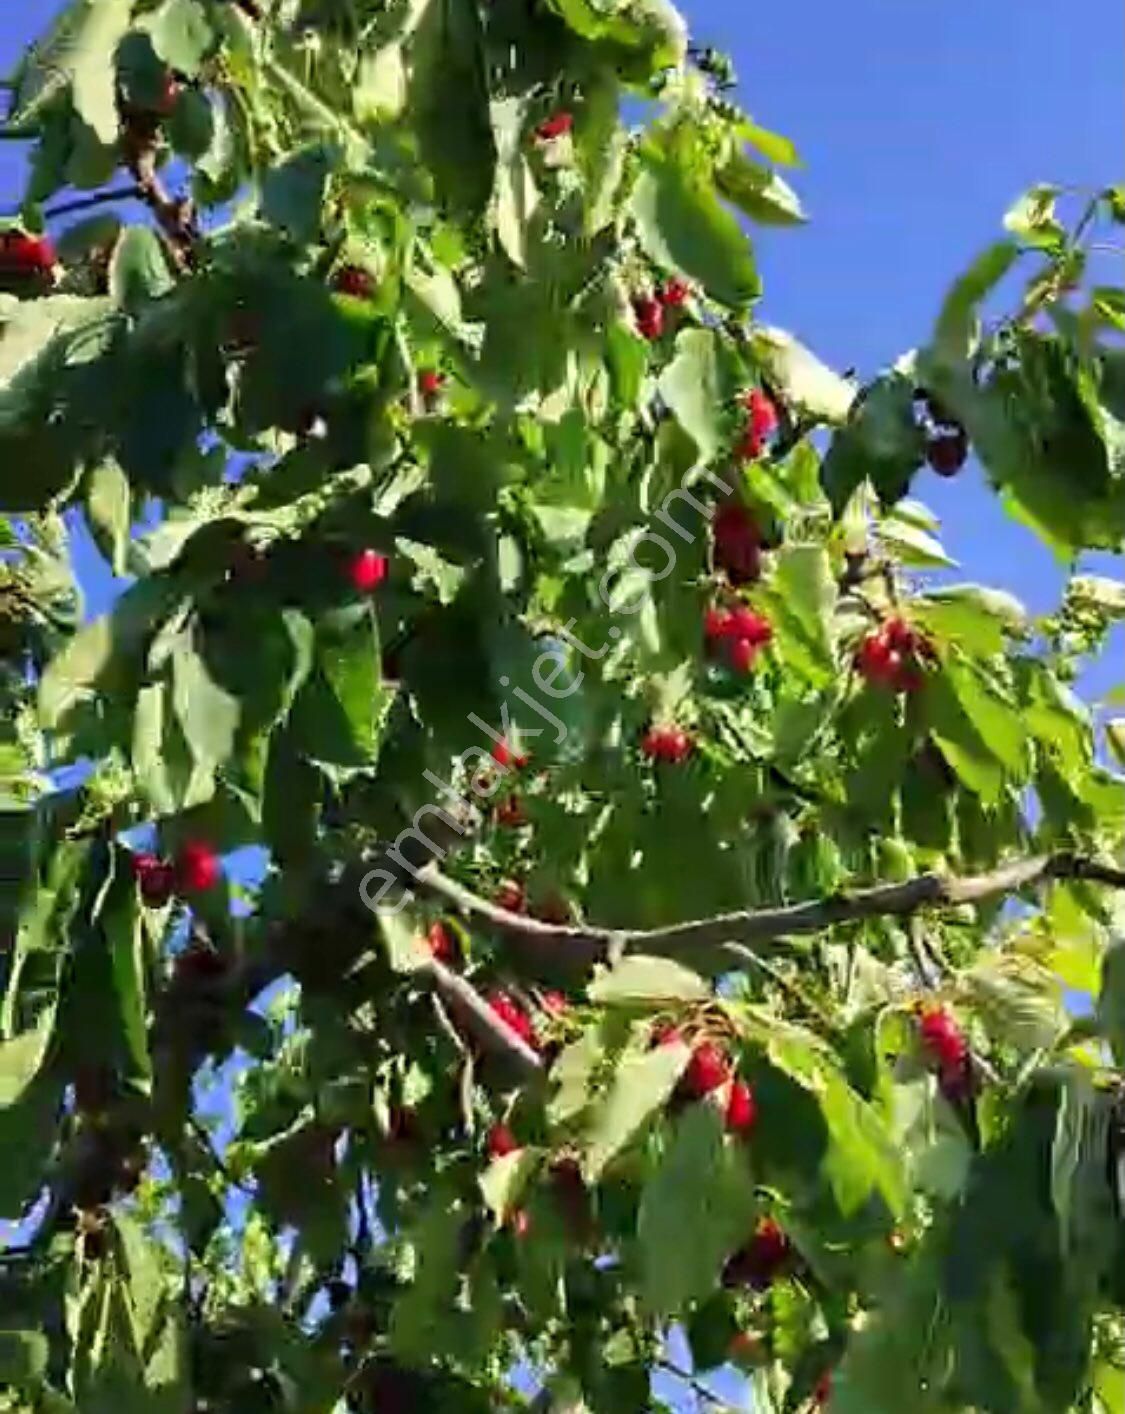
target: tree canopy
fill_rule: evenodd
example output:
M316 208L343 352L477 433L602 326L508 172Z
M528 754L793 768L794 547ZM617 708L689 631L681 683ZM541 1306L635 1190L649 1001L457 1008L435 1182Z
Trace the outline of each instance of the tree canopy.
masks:
M12 76L6 134L31 144L22 215L0 232L0 958L0 1213L17 1224L0 1257L0 1407L25 1414L197 1414L660 1410L661 1371L712 1405L701 1377L725 1364L746 1374L758 1414L1119 1414L1125 1403L1125 720L1083 702L1074 685L1125 614L1125 583L1083 571L1082 552L1125 550L1125 290L1086 278L1089 244L1125 222L1125 192L1034 187L1005 215L1002 235L952 285L919 345L863 387L754 314L761 291L749 228L801 224L793 145L739 108L725 56L693 45L668 0L72 0ZM994 507L1049 544L1068 573L1056 611L1036 618L1004 589L953 581L924 480L958 474L972 452L995 490ZM109 612L85 618L69 547L88 534L121 582Z

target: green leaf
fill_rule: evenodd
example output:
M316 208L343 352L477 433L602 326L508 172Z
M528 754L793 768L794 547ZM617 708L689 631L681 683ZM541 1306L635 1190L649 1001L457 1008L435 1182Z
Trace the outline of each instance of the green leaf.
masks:
M779 165L793 167L802 165L795 145L787 138L748 120L741 120L736 127L737 135L753 147L770 161Z
M637 1231L642 1263L643 1299L649 1310L658 1315L672 1315L715 1291L724 1259L751 1233L756 1204L752 1174L740 1145L724 1136L722 1111L707 1102L689 1106L677 1122L674 1137L642 1192Z
M136 313L148 302L168 292L174 283L162 245L154 232L148 227L133 226L125 228L115 247L109 269L109 287L111 297L118 306L127 312Z
M707 177L707 168L700 155L682 142L663 155L652 148L645 155L645 166L637 180L632 195L632 209L643 247L658 264L677 269L701 285L716 300L735 310L743 310L759 296L760 286L752 250L735 217L723 207Z
M175 714L201 775L209 774L228 761L232 754L240 716L239 702L213 680L202 658L186 643L172 656L172 689Z
M20 1389L36 1385L46 1374L49 1352L48 1340L42 1333L33 1331L4 1329L0 1331L0 1384Z
M590 984L588 991L591 1001L605 1005L657 1008L670 1002L692 1003L706 1000L711 993L707 982L697 973L670 959L630 953L615 966L603 972Z
M432 592L442 606L451 604L456 598L466 577L466 569L447 560L431 545L397 536L395 543L396 550L415 565L415 572L411 579L411 587L421 594Z
M484 64L484 44L478 10L454 0L420 0L410 43L407 115L417 132L422 158L432 173L440 202L455 213L471 219L483 216L494 188L496 152L488 106L488 88Z
M196 75L216 44L217 38L204 5L198 0L166 0L149 24L149 31L154 49L169 67L191 77Z
M606 1167L636 1136L670 1098L690 1057L689 1047L680 1042L675 1042L643 1052L628 1051L617 1067L608 1091L597 1103L590 1116L583 1157L583 1171L591 1181L596 1181Z
M949 556L941 542L933 535L909 521L896 515L893 510L879 522L878 532L879 538L900 564L912 568L953 568L958 563Z
M115 576L122 576L126 571L131 525L131 494L128 480L117 462L110 457L98 463L90 473L86 485L86 509L92 535L99 548L106 557Z
M930 590L915 601L911 608L920 623L940 638L956 644L972 655L985 657L1003 653L1007 635L1023 635L1029 627L1028 615L1022 604L1011 594L972 584Z
M565 1125L581 1113L593 1099L598 1072L606 1057L601 1032L596 1028L589 1028L575 1041L563 1048L551 1069L550 1078L554 1090L547 1106L547 1117L552 1124Z
M942 673L933 676L927 684L923 697L924 712L931 735L949 765L962 782L988 807L998 802L1004 781L1003 767L989 748L964 710L946 675Z
M812 682L826 685L836 675L832 638L832 622L837 596L837 589L827 550L818 545L790 545L778 552L775 572L770 584L770 617L776 625L776 649L789 664Z
M267 173L262 186L260 207L263 218L282 229L298 244L310 244L317 239L320 231L325 190L332 163L332 154L328 148L318 143L295 152Z
M797 195L780 175L747 159L743 153L735 153L716 170L716 184L720 193L751 219L765 225L789 226L803 224L807 219Z
M1065 241L1065 231L1055 215L1055 201L1060 189L1049 184L1038 184L1022 194L1004 216L1004 226L1024 243L1049 252L1060 251Z
M501 1223L518 1207L521 1198L540 1165L541 1155L537 1149L523 1147L492 1160L480 1179L481 1192L487 1206L497 1221Z
M678 334L673 358L660 375L657 386L660 394L683 428L693 439L703 460L711 460L722 447L726 437L722 405L728 392L721 377L718 339L712 331L700 329L687 329Z
M848 423L836 433L822 464L821 480L834 510L838 516L864 481L871 482L883 506L891 506L905 495L925 453L925 435L915 418L913 382L900 373L890 372L877 379L853 405Z
M846 421L858 393L854 383L838 375L788 333L775 327L756 326L751 336L751 346L787 405L796 412L816 422L839 426Z
M8 1039L0 1040L0 1108L7 1108L15 1105L22 1099L41 1069L54 1034L55 1008L53 1004L43 1008L33 1026Z
M147 987L144 931L137 905L136 890L124 851L117 851L114 860L114 876L99 917L107 941L121 1026L132 1067L132 1077L147 1081L151 1079L152 1070L148 1047Z
M628 5L605 6L592 0L548 0L552 8L580 38L620 50L632 78L641 79L652 77L661 70L678 66L684 58L687 39L684 23L674 6L667 0L636 0Z
M401 114L406 105L408 77L401 44L396 42L361 55L355 83L352 92L353 111L360 123L377 123L392 120Z
M75 111L102 144L113 145L118 134L114 53L130 24L131 0L75 0L60 13L45 38L28 51L16 74L9 120L15 127L41 119L69 84Z
M1107 745L1112 755L1120 766L1125 767L1125 718L1114 718L1105 723L1105 733Z
M369 606L363 605L356 611L349 610L322 621L317 632L317 662L340 710L351 747L363 761L371 761L376 754L386 716L393 698L393 691L382 683L377 621Z
M193 161L201 159L211 152L216 134L216 108L206 93L194 88L186 88L181 92L167 121L167 130L169 139L175 152Z
M493 99L490 108L491 120L496 146L496 183L492 201L492 217L500 243L512 262L522 269L527 263L528 226L538 204L539 196L523 147L525 112L525 102L516 98Z
M1022 715L1015 701L970 660L958 654L947 659L943 674L976 733L1004 768L1011 779L1026 780L1030 767L1027 733Z
M1012 267L1019 255L1019 247L1012 241L1002 241L988 247L953 285L945 299L935 328L934 347L938 358L944 361L961 360L969 353L980 304Z

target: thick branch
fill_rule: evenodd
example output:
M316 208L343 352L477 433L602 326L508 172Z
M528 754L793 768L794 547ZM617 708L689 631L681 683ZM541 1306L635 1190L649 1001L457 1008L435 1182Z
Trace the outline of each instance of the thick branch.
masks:
M761 944L875 917L912 914L923 907L954 906L1012 894L1031 884L1052 879L1080 879L1125 890L1125 870L1066 853L1018 858L981 875L957 877L928 872L906 882L882 885L822 900L777 908L738 911L660 928L620 930L545 923L503 910L430 867L420 871L409 887L420 893L438 899L481 928L541 953L587 962L611 958L626 950L662 955L678 955L710 947L721 949L732 943Z

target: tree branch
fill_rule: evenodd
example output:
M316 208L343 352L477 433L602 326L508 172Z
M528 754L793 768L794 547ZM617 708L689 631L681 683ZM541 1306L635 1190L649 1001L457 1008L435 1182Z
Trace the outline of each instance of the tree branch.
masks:
M431 959L420 972L429 979L455 1019L483 1051L502 1058L512 1064L525 1079L542 1072L543 1067L539 1056L497 1016L475 987L466 979L436 959Z
M954 906L1012 894L1029 885L1050 880L1083 880L1125 890L1125 870L1065 852L1014 859L985 874L957 877L928 872L901 883L886 884L817 901L776 908L737 911L655 929L614 930L592 926L555 925L508 912L438 872L432 865L419 871L409 884L414 891L441 901L479 927L557 961L560 956L587 963L612 958L627 950L673 957L708 947L723 949L734 943L761 944L879 916L909 915L924 907Z
M135 182L125 186L114 187L80 197L60 202L43 210L43 217L49 220L120 200L131 199L144 200L144 193L139 183Z

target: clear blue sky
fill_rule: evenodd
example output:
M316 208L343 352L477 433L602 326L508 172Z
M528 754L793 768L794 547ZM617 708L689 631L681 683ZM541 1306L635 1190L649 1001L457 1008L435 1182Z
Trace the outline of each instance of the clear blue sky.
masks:
M1125 171L1125 10L1119 0L1094 0L1080 7L1039 0L798 0L773 6L747 5L744 0L688 0L684 7L697 40L731 51L742 79L740 99L759 121L794 139L806 164L794 179L813 221L800 232L762 232L758 244L766 291L761 317L790 329L837 367L854 366L865 376L925 338L947 283L999 229L1003 212L1018 193L1037 180L1095 186L1121 180ZM943 517L947 548L960 560L966 577L1002 584L1042 611L1055 603L1060 570L1030 533L1005 520L973 467L954 483L921 477L914 490ZM8 66L56 8L52 0L9 0L0 13L0 65ZM15 207L21 183L21 156L14 144L0 144L0 208ZM1093 678L1099 690L1125 678L1125 658L1119 643L1113 658ZM1122 560L1102 557L1098 568L1121 577ZM105 584L91 585L93 601L103 601Z

